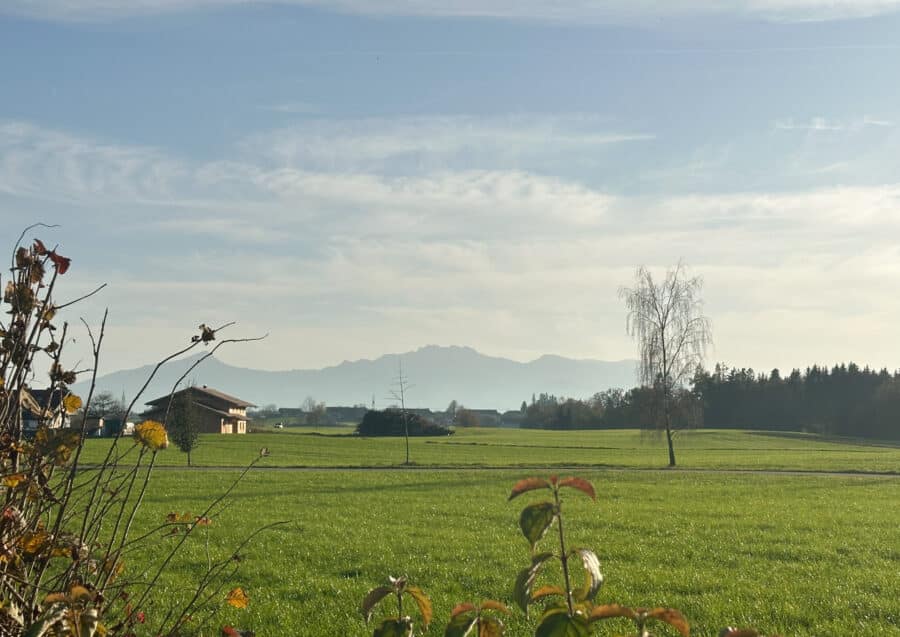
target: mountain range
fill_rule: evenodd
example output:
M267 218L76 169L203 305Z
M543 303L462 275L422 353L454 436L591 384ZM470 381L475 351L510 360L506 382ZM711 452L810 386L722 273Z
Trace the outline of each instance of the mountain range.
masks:
M561 396L585 398L610 387L634 387L636 361L607 361L546 355L526 363L484 355L469 347L428 345L412 352L385 355L373 360L345 361L341 364L320 369L272 371L234 367L210 356L186 377L186 384L206 385L261 406L271 404L283 407L298 407L308 396L332 406L374 403L379 408L395 403L390 393L396 386L401 365L404 378L407 382L406 403L408 407L426 407L443 410L453 400L473 409L517 409L523 400L530 401L532 395L544 392ZM116 397L124 396L130 401L155 366L146 366L109 373L98 378L96 391L109 391ZM143 402L169 393L177 380L203 353L173 361L162 368L148 387L136 409L143 410ZM89 387L84 381L72 387L76 393L85 396Z

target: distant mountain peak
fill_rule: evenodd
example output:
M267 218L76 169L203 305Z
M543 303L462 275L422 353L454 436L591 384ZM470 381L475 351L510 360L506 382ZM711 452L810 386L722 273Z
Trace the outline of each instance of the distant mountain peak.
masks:
M544 392L562 396L584 398L611 387L631 387L634 383L634 361L609 362L589 359L575 360L556 355L545 355L527 363L482 354L469 346L428 344L410 352L386 354L374 359L361 359L319 369L268 371L233 366L211 356L190 372L186 380L206 385L258 405L274 404L286 407L296 407L308 396L332 405L370 404L374 395L378 407L386 406L390 388L396 379L398 359L402 360L404 372L413 384L408 400L410 405L443 410L452 399L462 404L502 410L516 408L533 394ZM148 365L140 368L117 371L98 378L97 388L130 398L145 381L152 367ZM207 353L200 352L164 365L142 398L148 400L168 393L176 380Z

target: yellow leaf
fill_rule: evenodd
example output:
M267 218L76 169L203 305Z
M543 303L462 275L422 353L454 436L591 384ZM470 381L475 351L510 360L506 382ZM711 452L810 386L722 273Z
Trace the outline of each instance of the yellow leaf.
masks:
M27 554L33 555L42 551L50 539L50 535L45 531L39 530L32 532L27 532L18 539L18 544L23 551Z
M44 605L49 605L57 603L63 603L68 601L68 598L66 594L57 592L59 593L50 593L44 600Z
M72 558L72 551L71 547L63 546L57 546L51 549L51 558L58 557Z
M147 420L136 426L134 432L134 439L153 451L167 448L168 444L168 440L167 433L164 426L159 422L151 420Z
M226 602L231 606L235 608L246 608L249 603L249 598L242 588L238 587L231 590L226 597Z
M27 479L24 473L15 473L3 477L2 482L3 486L10 488L15 488L22 482Z
M72 414L82 407L82 399L78 396L74 394L69 394L64 398L63 403L65 409L68 414Z

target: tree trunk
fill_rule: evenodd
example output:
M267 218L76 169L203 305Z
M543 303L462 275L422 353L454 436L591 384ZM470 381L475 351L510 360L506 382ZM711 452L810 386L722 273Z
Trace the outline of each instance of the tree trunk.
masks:
M189 450L187 453L187 464L190 468L192 466L191 459L191 453Z
M668 392L668 384L664 388L664 410L665 428L668 448L669 462L669 467L674 467L676 466L671 427L670 408L670 404Z
M667 417L666 428L666 434L668 447L669 463L669 467L676 467L676 461L674 451L671 429Z

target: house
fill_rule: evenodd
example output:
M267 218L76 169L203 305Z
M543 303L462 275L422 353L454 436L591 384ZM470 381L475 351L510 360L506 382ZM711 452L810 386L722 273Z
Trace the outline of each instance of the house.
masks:
M24 432L35 432L42 424L52 429L60 428L69 426L69 418L62 406L62 393L60 388L53 389L33 389L28 392L33 401L23 396L22 405L22 426Z
M357 424L361 421L368 409L366 406L337 406L333 407L326 407L326 419L329 424L335 424L350 423Z
M470 412L477 418L480 425L486 427L495 427L501 425L501 415L497 409L466 409Z
M240 399L203 385L191 387L176 392L171 396L167 395L147 402L149 408L142 416L146 418L164 422L170 399L180 395L187 395L193 404L197 418L196 428L199 433L247 434L247 408L257 406L252 403Z

